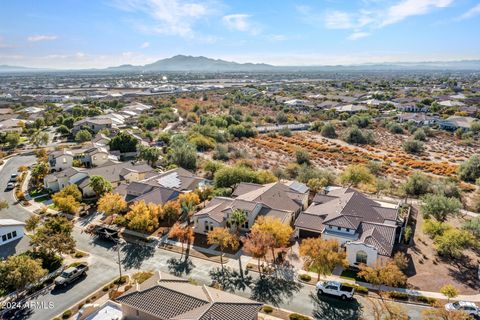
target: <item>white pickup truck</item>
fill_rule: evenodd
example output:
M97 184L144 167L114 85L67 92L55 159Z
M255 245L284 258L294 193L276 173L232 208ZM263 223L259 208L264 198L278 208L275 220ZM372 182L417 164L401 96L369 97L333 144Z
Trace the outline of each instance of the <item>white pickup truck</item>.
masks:
M340 282L336 281L326 281L324 282L318 282L316 285L317 293L320 294L326 294L333 295L339 297L343 300L350 299L353 297L354 291L354 287L350 286L344 285Z
M84 263L82 263L77 266L68 268L61 273L54 281L56 286L65 286L81 276L86 273L88 269L88 265Z

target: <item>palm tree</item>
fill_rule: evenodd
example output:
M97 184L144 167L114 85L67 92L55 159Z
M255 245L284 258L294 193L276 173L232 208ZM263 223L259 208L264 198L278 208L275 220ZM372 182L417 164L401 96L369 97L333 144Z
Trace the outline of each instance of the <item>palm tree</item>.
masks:
M248 219L247 215L244 210L238 209L234 209L230 215L227 221L228 224L233 231L238 235L240 231L241 226L245 224L248 220Z

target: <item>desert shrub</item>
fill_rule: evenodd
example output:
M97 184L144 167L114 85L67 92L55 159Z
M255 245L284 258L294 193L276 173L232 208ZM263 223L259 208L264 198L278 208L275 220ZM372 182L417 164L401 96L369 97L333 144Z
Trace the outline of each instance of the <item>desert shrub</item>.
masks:
M424 130L422 129L418 129L414 132L413 137L414 140L422 141L426 141L426 134Z
M400 125L396 124L392 124L388 126L389 131L394 134L400 134L404 133L404 131L402 127Z
M458 171L460 179L461 179L468 182L475 182L479 177L480 179L480 158L476 155L474 155L468 160L459 166L459 171Z
M403 144L403 148L405 152L412 154L420 154L424 151L424 147L423 143L417 140L415 140L409 139L411 140L406 140Z
M350 128L345 134L343 138L347 143L354 144L370 144L374 142L374 139L372 133L368 131L363 131L358 128L359 127L353 126L355 127Z
M306 316L296 313L293 313L289 315L289 319L292 320L310 320L310 318Z
M264 313L270 314L269 313L273 312L273 308L271 306L265 305L264 305L262 309Z
M423 296L417 296L416 299L418 302L426 303L432 305L434 305L437 301L437 299Z
M307 282L311 281L311 276L307 274L302 274L298 277L303 281Z
M387 293L388 297L392 299L403 300L408 300L409 295L405 293L392 291Z
M62 315L62 319L67 319L71 317L72 316L72 312L71 310L67 310L65 311L64 311Z
M336 138L337 136L335 129L335 128L331 123L327 123L322 127L321 131L321 135L327 138Z

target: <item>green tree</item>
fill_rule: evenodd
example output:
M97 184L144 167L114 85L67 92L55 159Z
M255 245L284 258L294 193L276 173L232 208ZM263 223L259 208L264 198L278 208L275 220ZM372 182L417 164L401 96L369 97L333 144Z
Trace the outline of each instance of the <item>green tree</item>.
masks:
M460 178L461 179L465 181L474 183L479 177L480 179L480 157L476 155L472 156L470 159L460 165L458 173Z
M409 176L409 177L407 181L403 186L404 191L407 196L416 197L426 194L429 190L431 178L430 180L428 177L421 173L417 172L416 172Z
M39 131L37 131L31 136L30 141L30 143L36 147L41 146L39 145L44 145L48 144L49 138L49 137L48 133Z
M455 298L457 295L458 297L459 292L453 285L449 284L445 285L440 288L440 291L448 300L449 303L450 299Z
M12 131L13 132L8 132L5 137L5 143L7 143L9 148L13 148L17 147L20 141L20 135L18 132Z
M101 196L106 193L112 191L112 186L110 182L105 178L103 176L99 176L93 175L94 176L90 176L90 181L89 185L98 197Z
M49 256L53 256L57 254L65 254L71 252L75 247L75 241L72 236L73 227L73 223L69 221L64 217L57 216L47 219L43 224L39 224L34 230L34 232L31 238L31 245L39 250Z
M227 188L231 187L233 188L237 185L242 182L254 182L254 183L258 182L257 174L251 169L244 166L235 166L233 167L224 167L216 171L214 175L214 183L216 188Z
M317 281L319 281L321 275L330 275L335 267L342 264L345 268L348 264L345 252L341 250L337 240L333 239L326 240L319 238L309 238L302 241L299 250L300 255L304 260L306 270L314 270L317 274Z
M197 155L195 146L188 142L184 135L176 135L172 137L170 145L170 156L171 162L185 169L196 170L197 166Z
M332 139L337 137L336 131L335 130L335 126L328 122L322 127L321 131L321 135L327 138L332 138Z
M463 254L464 249L474 243L473 236L467 231L454 228L446 229L443 234L435 237L434 240L434 245L436 250L439 255L444 256L455 258L460 258Z
M109 145L110 146L110 150L114 151L117 150L121 152L121 153L136 152L137 150L137 146L139 142L137 138L130 134L126 132L121 132L110 140Z
M75 136L75 141L82 143L83 142L91 141L92 139L92 134L87 130L81 130L77 132Z
M421 211L424 217L428 218L432 216L439 221L445 221L448 215L453 214L458 214L462 206L460 201L455 198L449 198L443 195L433 194L429 194L421 198L423 202L421 206Z
M238 209L233 209L233 210L229 217L228 218L227 222L228 224L232 229L235 233L239 234L240 229L242 225L243 225L248 221L248 217L244 210Z
M239 244L238 238L230 233L228 229L224 228L216 227L207 233L207 240L208 244L213 245L217 245L221 252L220 259L222 270L223 272L223 258L224 250L228 248L234 250L238 248Z
M43 185L43 181L45 177L49 172L50 170L49 166L47 162L38 162L32 166L31 173L31 180L33 185L38 186Z
M357 186L360 184L370 184L374 182L375 178L365 166L359 165L350 165L345 169L339 177L340 183L345 184L349 186Z
M140 149L139 158L143 160L144 160L153 167L155 167L157 162L159 161L161 154L161 149L160 149L156 147L143 147L141 148Z
M47 270L42 268L42 263L40 259L33 259L26 255L19 255L15 256L9 256L6 260L0 261L0 291L10 292L18 290L21 291L26 288L27 285L32 284L36 284L41 278L47 274Z

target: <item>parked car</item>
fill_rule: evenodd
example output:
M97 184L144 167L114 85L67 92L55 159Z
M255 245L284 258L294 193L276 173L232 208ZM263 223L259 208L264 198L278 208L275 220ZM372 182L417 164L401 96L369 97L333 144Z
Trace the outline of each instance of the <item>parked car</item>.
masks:
M18 174L14 173L15 174L12 174L9 181L12 182L16 182L17 180Z
M447 311L462 311L473 317L479 317L480 315L480 309L476 304L472 302L462 301L455 301L457 302L448 303L444 306Z
M81 275L85 274L88 269L88 264L84 263L79 264L79 265L65 269L54 281L56 286L64 286L70 283L81 276Z
M346 285L344 285L340 282L336 281L327 281L323 282L318 282L316 285L317 293L320 294L327 294L339 297L343 300L350 299L353 297L354 293L354 287Z
M12 182L8 182L7 185L6 190L11 190L15 187L15 183Z

